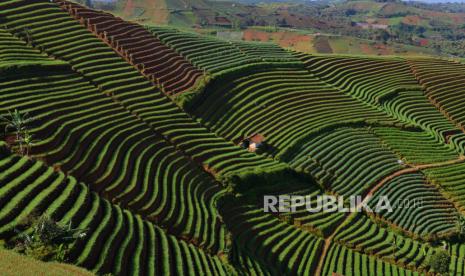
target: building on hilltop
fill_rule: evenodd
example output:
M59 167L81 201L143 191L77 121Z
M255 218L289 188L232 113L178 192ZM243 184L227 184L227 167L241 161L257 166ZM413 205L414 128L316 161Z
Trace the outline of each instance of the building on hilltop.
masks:
M265 137L261 134L257 133L253 133L255 134L250 135L242 140L241 145L242 147L247 149L251 152L255 152L258 149L264 146L265 141Z

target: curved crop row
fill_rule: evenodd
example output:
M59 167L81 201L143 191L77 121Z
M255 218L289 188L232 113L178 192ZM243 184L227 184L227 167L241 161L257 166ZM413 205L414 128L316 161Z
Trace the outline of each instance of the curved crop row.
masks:
M336 124L359 122L370 120L379 120L392 121L388 116L377 110L342 93L323 83L306 71L295 68L283 67L279 68L259 68L244 71L239 74L232 74L217 82L212 83L191 105L190 111L202 120L202 122L218 134L230 140L239 140L243 137L255 133L262 133L266 138L269 145L278 151L283 150L290 146L297 140L306 136L311 132Z
M420 236L440 236L457 233L457 222L458 213L452 204L445 198L441 194L435 187L427 183L424 176L418 173L399 176L388 182L378 191L374 195L370 200L368 204L377 215L399 227ZM376 213L376 206L380 202L381 196L388 199L392 210L383 209Z
M432 135L428 132L420 131L407 131L396 128L378 127L373 128L373 133L381 139L390 149L399 154L402 159L411 164L434 163L457 159L459 154L451 147L437 141L437 138Z
M235 243L234 242L232 246L231 257L230 262L240 271L241 271L246 275L267 276L272 274L268 271L267 267L263 265L258 262L252 257L247 253L243 250L245 249Z
M309 71L317 76L322 80L370 104L380 106L389 114L399 120L416 124L427 130L434 131L438 137L442 137L441 133L450 130L456 129L456 126L451 122L432 105L424 95L421 87L413 75L407 62L399 59L375 58L319 56L313 56L307 55L301 57Z
M222 243L221 223L216 216L215 199L221 194L220 189L210 176L187 157L179 153L176 148L119 105L103 95L98 90L72 71L57 73L49 72L48 76L18 73L9 77L0 77L0 110L4 113L15 108L28 113L36 118L30 130L36 140L29 153L33 155L89 184L93 191L97 191L113 202L117 203L163 225L169 225L173 231L198 240L203 245L213 249Z
M116 275L168 275L172 274L185 275L191 274L214 275L224 275L228 269L217 257L213 257L186 242L176 240L173 236L166 234L163 230L149 222L101 198L75 179L56 172L42 163L8 154L3 149L0 158L0 238L7 239L15 235L14 229L20 229L20 224L23 219L34 214L46 213L55 220L67 224L71 223L75 227L86 230L86 236L72 244L69 260L78 265L102 274L109 273Z
M4 29L0 28L0 63L17 62L32 62L37 61L41 62L46 61L50 61L46 55L41 55L39 51L31 48L27 47L25 42L21 40L17 39L11 34ZM22 35L27 36L27 32Z
M413 76L407 63L401 60L381 58L372 58L320 56L307 55L301 58L310 71L323 80L369 103L376 104L378 100L396 90L406 87L417 90L421 89Z
M334 237L334 241L358 252L369 254L387 261L392 261L399 265L413 269L427 271L429 270L428 259L430 255L434 253L434 248L427 243L423 243L403 236L387 230L378 226L378 225L362 214L356 214L350 221L346 223L344 227L339 230Z
M358 253L358 252L351 250L337 244L332 244L325 259L322 275L326 276L339 275L351 276L360 275L381 275L404 276L412 276L421 275L417 272L414 272L380 260L368 255Z
M408 61L411 64L412 70L419 83L423 85L431 102L437 106L450 120L454 122L464 131L465 123L465 107L463 103L463 87L465 84L465 67L463 64L451 62L445 60L433 59L412 59Z
M227 41L207 36L203 36L193 33L182 32L178 30L159 27L147 27L155 36L178 52L196 66L214 74L219 74L224 70L230 71L235 68L250 64L256 64L270 62L297 62L298 60L289 53L277 45L270 43L257 43L234 41Z
M252 57L243 52L231 42L224 41L219 39L202 36L192 33L183 32L173 29L158 27L150 27L149 30L159 39L164 43L174 49L187 59L193 64L199 68L203 69L210 73L217 74L224 70L231 70L232 68L241 66L252 63L258 63L262 61L259 57Z
M382 102L382 106L387 113L397 118L402 119L414 124L421 126L423 129L428 130L435 134L438 139L444 142L446 142L447 133L451 131L457 130L457 127L434 107L427 99L422 91L403 91L398 93L391 100Z
M110 44L117 52L135 66L141 68L141 72L150 80L162 87L162 90L169 95L174 95L179 94L193 87L202 76L202 72L194 67L181 56L166 46L143 27L135 23L131 23L104 12L92 10L71 2L60 0L55 0L59 5L77 19L84 23L86 27L106 42Z
M46 53L64 60L73 65L73 69L95 85L102 92L109 96L116 102L144 121L154 130L166 138L178 149L184 152L197 162L203 164L209 172L222 173L243 170L251 167L260 168L278 168L284 165L249 153L213 134L192 119L163 94L152 86L138 71L128 64L110 48L72 18L55 4L45 0L28 1L24 0L15 0L6 4L0 3L0 14L4 19L5 25L10 33L17 33L27 28L32 34L35 44L43 48Z
M273 43L253 42L247 42L241 41L239 42L234 42L234 45L237 47L243 52L249 56L255 58L259 58L265 61L277 62L282 61L296 61L297 59L289 52L285 50L279 46Z
M340 128L328 133L323 133L309 139L301 144L300 148L295 150L295 155L288 161L292 167L308 171L326 187L331 190L346 197L351 196L362 195L366 189L384 177L403 168L397 164L398 157L394 153L387 148L382 146L381 140L372 133L369 129L361 128Z
M246 204L235 204L233 198L225 198L220 204L219 208L222 215L235 243L249 255L266 268L273 274L312 275L315 269L323 241L307 232L293 227L266 213L262 210Z
M432 184L439 185L452 200L453 202L457 204L462 211L465 210L465 164L462 163L458 164L452 165L439 168L433 168L424 170L424 172Z

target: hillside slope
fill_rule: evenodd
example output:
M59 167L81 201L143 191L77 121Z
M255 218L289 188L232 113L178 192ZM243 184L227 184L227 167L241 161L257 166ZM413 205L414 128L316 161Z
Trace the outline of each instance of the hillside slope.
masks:
M290 52L271 44L232 42L160 27L148 28L59 0L11 0L0 3L0 114L8 118L9 111L27 112L34 119L17 133L8 128L0 143L0 239L9 240L21 233L20 220L32 214L47 214L54 220L87 230L87 235L72 244L69 261L99 274L132 275L311 275L315 274L374 275L419 275L437 272L430 260L445 249L450 273L460 274L465 269L465 243L461 226L464 219L463 197L464 133L461 125L463 106L460 101L463 68L459 64L437 59L416 59L304 54ZM284 196L297 195L307 198L315 206L319 197L329 195L344 196L343 207L351 206L349 196L359 196L371 207L385 194L397 204L403 199L423 202L422 208L396 208L393 212L371 211L365 206L358 212L308 212L305 205L294 204L295 210L264 212L264 195ZM181 62L171 69L184 68L207 75L210 80L196 89L183 90L180 97L144 74L144 63L160 69L170 57ZM144 40L156 43L163 51L133 47L129 41L143 33ZM16 137L25 135L24 128L33 136L33 142L20 145ZM130 55L151 51L142 64L137 62ZM160 77L166 84L179 82L176 74ZM453 79L437 72L454 72Z

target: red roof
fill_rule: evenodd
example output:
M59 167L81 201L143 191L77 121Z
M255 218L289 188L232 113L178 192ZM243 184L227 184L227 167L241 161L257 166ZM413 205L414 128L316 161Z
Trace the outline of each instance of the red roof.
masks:
M248 138L251 143L255 143L257 144L262 143L265 139L265 137L263 135L259 134L254 134L248 137Z

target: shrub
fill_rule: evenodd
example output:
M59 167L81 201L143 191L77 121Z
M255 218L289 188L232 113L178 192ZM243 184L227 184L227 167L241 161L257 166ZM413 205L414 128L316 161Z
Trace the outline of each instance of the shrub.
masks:
M434 254L430 256L428 263L430 265L434 272L443 275L447 274L449 271L449 267L451 258L450 257L448 253L444 250L439 250L434 253Z
M71 224L65 225L56 222L47 215L45 214L39 217L28 217L25 223L26 231L19 233L18 237L13 240L12 244L13 249L19 252L43 261L66 261L66 256L68 252L68 245L80 238L85 237L85 231L80 229L72 229Z

